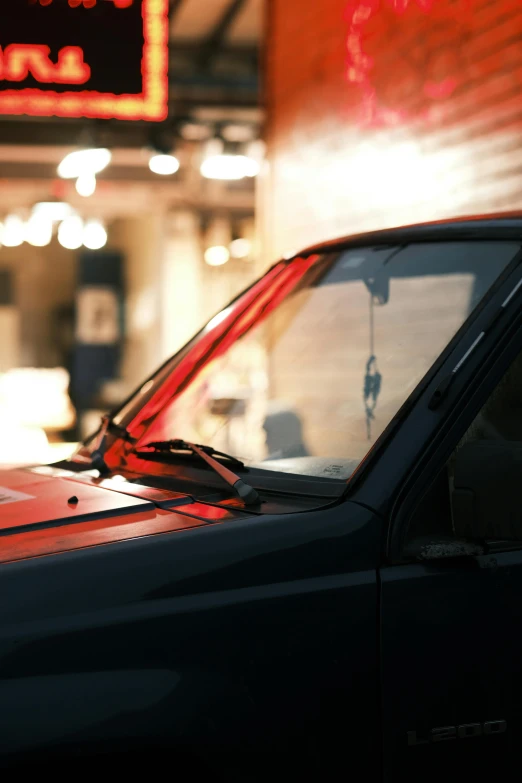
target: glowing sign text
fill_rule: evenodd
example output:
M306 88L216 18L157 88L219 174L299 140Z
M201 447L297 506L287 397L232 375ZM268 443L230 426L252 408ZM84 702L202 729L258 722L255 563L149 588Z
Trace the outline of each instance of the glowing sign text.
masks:
M68 0L68 5L73 8L82 6L86 8L92 8L96 6L98 0ZM105 0L105 2L112 2L116 8L128 8L133 4L134 0ZM28 0L31 5L38 4L42 6L50 6L53 2L53 0Z
M60 50L56 65L50 60L50 47L43 45L10 44L4 51L0 48L0 80L19 82L23 81L31 75L40 83L68 84L84 84L89 80L91 73L90 67L84 63L82 48L72 46L66 47Z

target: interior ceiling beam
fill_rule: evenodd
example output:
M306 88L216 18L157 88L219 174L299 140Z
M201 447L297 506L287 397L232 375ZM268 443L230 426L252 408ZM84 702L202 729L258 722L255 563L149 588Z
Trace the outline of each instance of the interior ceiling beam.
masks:
M203 78L211 87L214 82L221 80L225 72L227 79L232 86L236 80L239 87L242 80L246 77L257 82L259 71L259 51L257 46L241 46L225 45L213 52L213 59L209 62L208 67L201 68L201 44L193 42L181 42L173 41L170 46L169 65L169 83L174 86L177 82L186 83L187 79L201 82ZM218 58L220 65L219 71L210 67Z
M196 40L171 39L170 44L170 59L175 58L177 54L196 59L201 52L201 48L204 44ZM258 57L258 47L254 44L236 44L226 43L220 45L219 52L220 56L224 56L232 58L240 58L249 59Z
M228 31L234 20L244 5L247 0L231 0L228 6L223 14L202 44L198 60L198 64L201 69L208 69L213 59L220 49Z
M81 136L87 126L95 133L99 131L100 143L113 147L130 148L140 148L148 143L151 128L160 127L155 123L114 121L64 120L57 118L28 118L12 119L2 117L2 145L31 146L36 144L45 146L68 147L75 146L82 143ZM257 90L246 88L241 89L215 85L177 85L171 85L171 94L169 118L164 125L169 125L178 118L186 119L197 118L199 113L206 110L219 112L220 122L225 121L230 113L230 121L235 121L235 114L239 111L254 111L259 108Z

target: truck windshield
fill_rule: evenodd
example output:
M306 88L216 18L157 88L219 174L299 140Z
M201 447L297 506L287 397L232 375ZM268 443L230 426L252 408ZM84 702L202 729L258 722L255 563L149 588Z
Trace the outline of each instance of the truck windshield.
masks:
M142 416L135 416L139 395L120 414L117 420L129 425L139 444L173 438L206 444L240 458L247 466L325 478L348 478L508 263L520 251L520 242L469 241L410 244L404 247L372 247L351 249L338 253L292 260L270 283L271 290L251 298L245 307L240 301L217 317L160 378L150 382L156 397L144 392ZM208 341L214 331L219 335Z

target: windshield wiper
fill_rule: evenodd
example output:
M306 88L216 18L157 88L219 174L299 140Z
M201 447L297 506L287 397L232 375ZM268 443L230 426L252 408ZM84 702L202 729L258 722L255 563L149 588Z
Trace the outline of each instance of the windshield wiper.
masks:
M105 453L107 446L107 435L111 434L118 438L126 441L130 443L136 443L136 439L132 437L126 429L116 424L109 415L101 416L101 425L97 434L99 442L98 447L91 453L91 467L99 471L102 476L111 472L105 461Z
M245 464L238 458L224 452L219 451L211 446L199 444L193 444L180 439L173 439L162 441L154 441L144 444L142 448L150 448L157 452L165 451L163 452L188 451L196 454L192 447L195 446L209 456L220 457L232 463L239 468L244 468Z
M179 439L163 441L155 441L145 444L142 448L149 448L156 452L162 452L189 451L202 459L233 489L245 505L260 504L260 498L257 492L253 487L246 483L235 473L214 459L213 455L220 456L229 460L239 467L244 467L244 463L236 458L207 446L192 443ZM139 451L135 452L140 455Z

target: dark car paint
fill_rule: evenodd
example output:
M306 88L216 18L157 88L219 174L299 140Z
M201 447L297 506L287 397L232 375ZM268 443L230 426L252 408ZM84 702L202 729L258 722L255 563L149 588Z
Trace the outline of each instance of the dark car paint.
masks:
M166 749L174 771L178 752L203 763L220 779L233 769L241 780L359 779L396 781L467 778L511 759L521 731L521 551L455 558L425 564L402 562L393 535L406 521L405 512L429 471L441 464L472 417L478 400L469 390L493 383L501 369L490 360L503 340L519 338L516 305L500 319L465 365L439 409L430 411L427 404L441 380L476 338L522 273L520 267L512 268L469 325L458 336L418 394L397 415L384 446L361 468L343 499L321 510L258 516L9 563L0 566L0 751L7 760L40 751L62 757L67 750L125 749ZM408 746L407 731L424 737L435 727L506 719L508 730L503 735ZM477 234L522 236L522 219L462 227ZM425 230L446 239L445 225Z
M132 744L153 734L158 741L179 742L205 758L212 752L226 768L225 751L237 758L247 752L282 764L295 740L295 769L316 764L323 772L348 731L357 744L352 753L365 765L378 763L380 745L377 704L377 567L381 524L369 511L354 504L344 504L326 512L248 520L40 559L4 565L0 571L0 594L10 597L1 608L0 643L2 725L0 750L25 752L41 746L63 750L70 744L118 739ZM340 719L332 726L324 716L336 714ZM349 702L353 708L345 715L342 707ZM33 709L41 704L48 718Z

